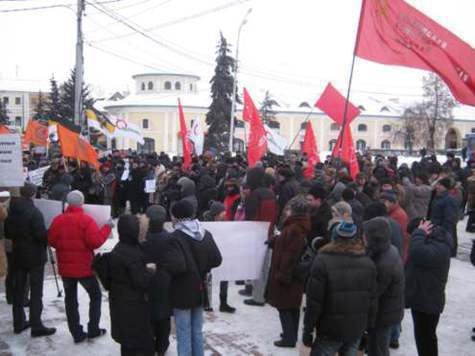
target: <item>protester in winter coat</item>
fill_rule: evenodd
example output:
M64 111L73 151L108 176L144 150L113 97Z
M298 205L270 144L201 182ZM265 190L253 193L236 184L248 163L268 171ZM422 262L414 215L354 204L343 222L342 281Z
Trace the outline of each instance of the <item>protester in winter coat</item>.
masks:
M41 318L43 307L42 299L43 295L44 267L47 260L47 232L42 213L34 206L33 198L36 194L36 187L31 184L25 184L20 190L20 197L12 198L4 228L6 238L12 240L13 249L12 253L14 273L13 314L14 333L19 334L31 326L31 336L35 337L52 335L56 332L56 328L48 328L43 325ZM27 279L29 279L31 293L29 322L26 318L24 310L24 298Z
M65 173L60 176L59 181L52 186L48 193L48 197L49 199L58 201L65 202L67 194L71 191L71 186L73 181L73 177L69 174Z
M181 252L180 256L170 260L168 265L172 275L172 279L170 296L172 303L177 332L177 347L179 356L204 356L203 325L204 279L211 269L220 265L222 261L221 254L211 234L202 228L201 223L195 218L195 210L192 204L187 200L181 200L172 205L171 212L175 230L171 235L171 243Z
M298 194L299 186L298 182L295 178L294 173L288 168L281 168L278 172L278 179L279 183L278 188L278 197L279 217L288 201Z
M342 355L356 355L360 339L366 329L373 324L376 313L376 269L374 264L366 254L362 241L356 238L358 228L354 224L343 222L334 231L333 241L320 250L312 265L309 279L306 286L306 308L304 320L303 342L305 346L312 347L312 356L322 356L333 355L338 352ZM315 329L317 337L314 343L312 334Z
M364 239L368 256L372 259L376 266L377 274L377 286L378 308L375 323L369 330L368 345L368 356L389 356L389 348L392 329L402 321L404 310L404 270L402 261L399 253L395 247L391 245L390 237L391 233L391 228L386 218L380 217L376 217L364 223Z
M8 207L10 199L10 193L7 191L0 191L0 278L5 277L6 273L6 262L7 264L6 255L5 244L4 227L4 223L8 215Z
M307 243L309 243L316 237L322 237L326 244L330 239L328 228L329 222L333 217L331 207L326 201L327 193L325 189L319 184L314 184L307 193L306 198L310 206L310 211L311 229L307 238Z
M449 233L453 241L452 257L455 257L457 253L457 249L458 245L457 240L456 226L458 221L458 207L456 202L449 194L448 190L453 186L450 178L443 178L435 183L435 196L431 202L429 216L430 221L435 225L442 227L445 231Z
M196 192L196 186L195 184L190 178L186 177L180 177L182 178L178 179L177 184L180 190L180 199L186 200L187 201L192 205L194 210L195 216L197 216L198 212L198 201L195 194Z
M412 204L411 208L407 211L409 219L411 220L417 217L426 217L427 215L429 205L432 192L432 188L429 184L427 176L423 174L420 174L415 177L415 183L413 184L408 177L403 177L403 184L405 188L408 195L412 196Z
M207 174L201 176L199 181L197 197L198 201L198 211L197 213L200 218L202 217L204 212L209 208L211 201L216 200L217 198L218 192L216 188L216 183L214 178Z
M154 348L149 304L147 294L150 288L156 267L153 263L147 267L139 244L138 237L140 228L138 217L131 215L123 215L119 218L118 227L119 241L109 255L110 283L109 299L111 323L111 334L113 339L121 345L121 356L154 356Z
M354 222L358 227L360 229L362 225L363 219L364 208L362 204L357 200L355 198L355 193L352 189L348 188L346 188L342 193L342 199L343 201L348 203L351 207L352 213L352 217Z
M310 227L310 222L308 214L309 206L304 197L295 197L289 201L289 216L285 218L282 233L270 241L273 251L269 279L267 288L268 292L267 297L268 303L278 310L283 332L281 339L273 344L278 347L295 347L297 341L297 337L299 326L300 308L304 289L304 280L294 274L297 263L306 245L306 240Z
M444 229L434 225L429 221L424 221L416 219L409 224L409 231L412 235L409 250L409 257L406 269L406 307L411 309L414 325L414 335L419 356L438 356L438 348L436 331L440 316L443 311L445 303L445 291L450 265L450 259L453 243L451 237Z
M142 248L145 263L156 263L157 269L148 292L151 314L152 329L154 341L154 349L159 356L164 355L169 346L169 338L171 327L170 318L172 313L171 302L169 296L171 277L167 267L167 258L170 252L170 234L162 227L167 219L167 212L162 206L152 205L146 209L146 215L149 220L148 232L146 236L146 241L142 243Z
M471 175L467 179L467 212L469 216L466 227L466 231L471 233L475 232L475 168L470 169Z
M82 206L84 202L84 195L78 190L70 192L67 196L68 207L65 212L54 219L48 233L48 242L56 251L59 273L62 278L65 292L65 304L69 330L76 344L82 342L89 338L94 338L104 335L106 331L99 327L102 298L100 287L91 267L95 249L103 245L111 232L112 220L100 229L92 217L84 213ZM77 289L79 283L88 293L90 301L89 319L87 334L80 323Z
M145 182L146 172L143 166L139 166L138 162L133 162L131 166L130 174L129 174L127 187L128 193L128 198L130 202L131 212L133 214L143 213L145 211L147 198L146 199L145 186Z
M226 221L234 221L236 212L238 207L241 202L241 196L240 187L237 180L233 178L228 178L224 184L224 203L226 215Z

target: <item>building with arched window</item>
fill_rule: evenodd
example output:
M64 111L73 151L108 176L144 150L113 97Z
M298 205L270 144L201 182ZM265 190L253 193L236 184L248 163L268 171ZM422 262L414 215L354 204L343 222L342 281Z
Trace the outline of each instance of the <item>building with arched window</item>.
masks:
M153 90L154 86L152 81L149 81L147 86L148 90Z
M359 132L365 132L369 129L368 128L366 124L359 124L357 129L358 129Z
M181 83L179 82L175 82L175 90L181 90Z
M366 141L361 139L360 139L356 141L356 150L362 152L364 152L366 149Z
M391 132L391 125L383 125L382 130L383 132L388 133L386 132Z
M329 151L333 151L334 148L337 142L337 140L335 139L333 139L329 141L328 149Z
M391 142L389 140L385 140L381 142L381 149L386 150L390 150L391 148Z

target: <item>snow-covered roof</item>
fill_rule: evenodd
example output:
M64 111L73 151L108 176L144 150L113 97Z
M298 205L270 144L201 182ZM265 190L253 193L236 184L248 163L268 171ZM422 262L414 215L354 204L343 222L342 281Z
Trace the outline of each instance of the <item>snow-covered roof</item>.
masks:
M46 80L39 80L17 79L4 79L0 77L0 91L25 92L36 93L40 91L45 92L49 92L50 88L50 83Z

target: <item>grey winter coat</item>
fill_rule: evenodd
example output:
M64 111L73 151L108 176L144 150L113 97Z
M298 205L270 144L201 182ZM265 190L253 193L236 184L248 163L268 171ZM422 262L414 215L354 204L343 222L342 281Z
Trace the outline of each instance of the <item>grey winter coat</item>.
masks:
M411 220L417 217L426 217L428 210L430 202L432 191L432 187L428 185L424 185L418 186L412 183L409 178L405 177L403 179L403 184L406 190L406 194L411 196L412 200L407 212L409 219Z

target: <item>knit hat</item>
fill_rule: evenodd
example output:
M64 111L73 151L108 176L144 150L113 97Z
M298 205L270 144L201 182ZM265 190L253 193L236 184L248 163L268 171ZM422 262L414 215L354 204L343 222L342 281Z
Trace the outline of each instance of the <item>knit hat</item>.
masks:
M450 178L446 177L441 179L436 183L443 186L448 190L452 188L452 182Z
M391 229L389 224L386 218L382 217L376 217L372 219L367 221L363 225L365 235L369 239L389 239L391 234Z
M347 217L351 217L352 213L352 209L350 205L347 202L341 201L332 206L332 212L334 212L337 216L335 217L345 217L345 214Z
M296 196L290 200L288 204L292 215L300 214L304 214L308 213L309 209L309 205L307 201L304 196L300 195Z
M336 226L333 231L332 235L332 239L335 240L350 240L354 239L357 235L357 227L355 224L347 222L342 222Z
M396 203L397 201L397 196L395 192L393 191L385 191L381 194L380 199L380 200L384 201L384 200L388 201L392 203Z
M173 217L180 220L181 219L192 219L195 214L193 205L188 201L183 199L179 201L172 205L171 209L171 213Z
M27 198L31 198L35 196L37 191L37 189L35 185L30 183L25 183L25 185L24 186L20 188L20 195L23 197Z
M220 202L216 201L212 201L209 208L208 213L209 218L213 219L213 220L220 214L225 211L225 205Z
M66 199L69 206L78 207L82 206L84 203L84 197L83 193L77 190L76 190L69 192Z
M163 206L159 205L153 205L149 207L148 207L146 211L146 216L152 221L157 221L162 223L166 221L167 217L167 213L165 208Z

